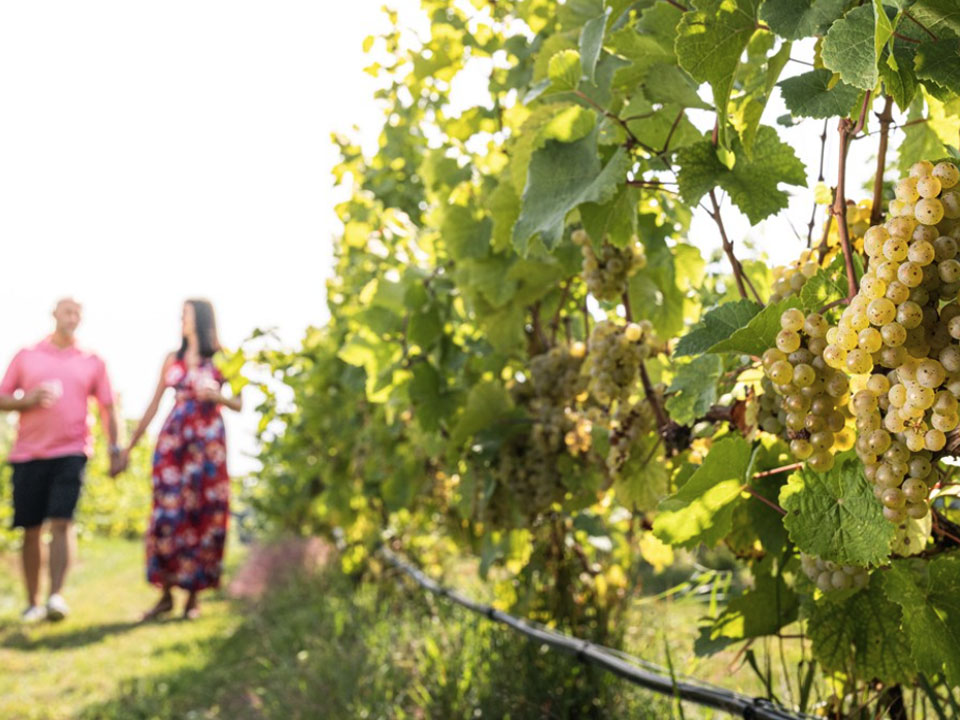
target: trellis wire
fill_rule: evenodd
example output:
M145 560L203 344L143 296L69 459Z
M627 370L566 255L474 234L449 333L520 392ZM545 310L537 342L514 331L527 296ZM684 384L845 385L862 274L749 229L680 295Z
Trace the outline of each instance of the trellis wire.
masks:
M480 603L475 602L453 589L443 586L386 548L381 548L380 553L389 564L401 571L430 593L446 598L470 611L507 626L513 630L554 649L573 655L582 662L593 664L630 682L655 692L726 712L750 720L814 720L811 716L790 711L764 698L752 697L692 679L682 679L670 675L666 669L622 652L543 627Z

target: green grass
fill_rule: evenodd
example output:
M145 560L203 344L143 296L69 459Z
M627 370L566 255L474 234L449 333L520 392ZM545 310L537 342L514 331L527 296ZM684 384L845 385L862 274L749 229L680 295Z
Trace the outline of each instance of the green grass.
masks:
M61 623L23 626L16 617L23 606L16 561L5 556L0 576L6 578L0 588L0 684L0 717L33 720L74 717L81 708L111 698L122 684L132 679L199 668L207 661L203 649L210 638L230 633L241 622L223 596L211 594L205 603L203 617L195 622L171 620L154 624L137 624L136 617L156 600L156 591L146 584L143 574L143 548L139 542L95 540L82 543L78 562L65 593L73 613Z
M27 720L74 718L82 720L312 718L555 718L628 716L643 719L670 717L669 700L636 691L615 678L597 673L573 660L522 641L503 628L400 586L392 579L358 584L334 569L285 585L257 604L211 594L204 606L204 617L194 623L175 620L145 625L135 623L136 615L156 598L142 578L142 548L138 542L95 540L84 543L68 594L74 613L62 623L23 628L15 618L20 605L14 558L0 556L0 717Z

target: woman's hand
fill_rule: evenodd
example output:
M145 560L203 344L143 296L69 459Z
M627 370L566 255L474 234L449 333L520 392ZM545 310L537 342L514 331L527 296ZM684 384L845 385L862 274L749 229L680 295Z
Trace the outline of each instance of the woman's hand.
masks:
M110 477L115 478L127 469L129 462L130 448L124 448L115 453L111 453L110 462Z
M208 402L222 404L225 400L220 391L218 386L212 384L207 386L202 386L197 389L197 398L203 402Z

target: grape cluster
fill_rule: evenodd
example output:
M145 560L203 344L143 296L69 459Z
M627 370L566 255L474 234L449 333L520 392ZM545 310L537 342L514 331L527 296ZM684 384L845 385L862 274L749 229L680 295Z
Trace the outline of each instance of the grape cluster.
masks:
M647 320L622 326L611 321L600 321L595 327L589 339L588 346L589 355L586 367L589 377L589 390L600 403L609 404L614 400L627 401L636 384L640 364L649 356L652 337L652 326Z
M530 362L530 372L532 387L536 396L553 400L558 403L575 399L585 388L585 378L581 373L586 351L585 345L579 341L570 345L558 345L543 353L532 358Z
M869 572L864 568L855 566L841 565L830 561L826 561L818 557L801 552L800 557L802 570L817 586L823 592L848 589L861 589L869 583Z
M957 258L960 227L953 221L960 217L960 171L951 163L919 162L897 183L887 222L867 229L864 246L870 262L858 292L827 337L829 343L822 355L829 366L858 376L859 390L850 398L850 408L856 418L858 433L856 449L889 521L900 524L908 517L919 519L927 516L929 487L936 481L936 455L945 448L948 434L959 425L958 400L960 392L960 307L955 300L960 289L960 262Z
M646 257L642 246L634 235L627 247L619 248L604 240L598 255L594 250L586 231L579 229L572 234L572 241L582 248L583 254L582 274L588 290L598 301L618 301L627 289L629 279L636 271L646 266Z
M804 250L798 259L785 266L777 266L772 269L773 278L772 293L770 297L770 302L775 303L799 293L806 281L815 275L819 269L815 251L809 250Z
M648 435L655 430L656 424L648 402L644 399L632 405L623 404L619 406L610 417L610 425L609 448L606 460L607 468L612 478L618 478L624 466L631 457L631 450L639 439Z
M800 460L806 460L809 467L817 471L829 471L833 466L835 452L850 448L855 440L847 425L849 415L846 409L849 393L849 381L844 373L827 366L824 355L827 344L826 337L829 327L826 319L818 313L804 314L795 307L781 314L781 330L776 337L776 347L770 348L763 354L762 361L768 387L773 388L772 400L760 401L769 409L761 421L767 431L785 431L793 455Z

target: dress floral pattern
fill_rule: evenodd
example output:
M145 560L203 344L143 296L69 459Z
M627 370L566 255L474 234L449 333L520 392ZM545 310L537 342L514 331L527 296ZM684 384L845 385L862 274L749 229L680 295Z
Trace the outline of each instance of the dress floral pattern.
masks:
M181 360L176 360L169 368L164 382L176 392L175 405L160 431L153 460L153 505L147 537L147 580L161 587L166 583L193 591L219 586L229 513L229 477L226 465L225 431L219 404L198 401L197 389L211 379L221 385L224 378L208 358L196 367L190 368Z

